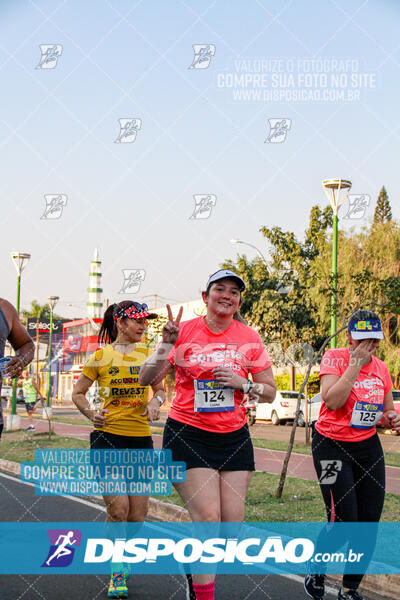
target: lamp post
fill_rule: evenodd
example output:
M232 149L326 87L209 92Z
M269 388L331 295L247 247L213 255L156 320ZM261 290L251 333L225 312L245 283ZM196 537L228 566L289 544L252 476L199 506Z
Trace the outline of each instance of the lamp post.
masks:
M246 242L243 241L236 238L234 238L229 241L233 244L243 244L253 248L258 254L265 264L268 272L270 272L270 269L267 261L264 256L258 248L254 245L250 243Z
M23 270L27 264L31 256L29 253L13 252L12 251L11 256L17 271L17 296L16 309L19 316L20 310L20 294L21 278L21 274ZM11 416L10 421L11 421L9 429L19 429L20 420L18 417L17 419L16 402L17 378L14 378L12 388Z
M331 328L330 332L333 336L337 330L337 302L338 280L337 268L338 246L338 210L345 200L352 185L351 181L343 179L327 179L322 182L323 187L327 197L332 207L334 215L333 220L332 262L332 284L331 307ZM336 336L331 339L331 348L337 348L337 341Z
M51 380L51 371L52 349L52 344L53 322L53 311L59 299L59 296L48 296L48 304L50 308L50 323L49 344L49 348L48 371L47 394L47 400L46 404L47 408L47 414L51 416L50 405Z

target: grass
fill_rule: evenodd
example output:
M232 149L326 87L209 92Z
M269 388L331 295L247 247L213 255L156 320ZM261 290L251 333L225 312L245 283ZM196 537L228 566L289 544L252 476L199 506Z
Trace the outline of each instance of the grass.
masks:
M37 449L55 449L59 448L68 449L88 449L89 445L88 441L51 434L50 439L47 433L32 433L25 430L10 432L7 431L3 432L0 444L0 458L17 462L28 461L34 460L34 451Z
M262 522L291 522L296 521L300 522L325 521L326 517L325 507L323 502L318 483L291 477L287 477L282 497L279 499L275 498L275 492L278 486L279 475L263 473L254 473L249 488L246 499L245 516L245 521ZM400 509L400 496L392 494L386 494L385 504L382 516L382 521L397 521ZM158 499L181 506L185 506L175 490L169 497L159 496Z
M246 500L245 521L270 522L276 521L285 522L297 521L301 522L320 521L325 521L326 517L325 510L318 484L316 482L290 477L286 479L283 495L281 499L274 498L280 475L264 473L254 473L251 481ZM18 462L34 460L34 450L41 448L86 449L90 446L87 441L52 434L49 440L48 433L30 433L22 430L14 432L4 432L0 444L0 458ZM384 521L397 521L400 513L400 496L392 494L387 494L382 519ZM185 506L177 493L174 489L170 496L154 496L158 499L181 506Z

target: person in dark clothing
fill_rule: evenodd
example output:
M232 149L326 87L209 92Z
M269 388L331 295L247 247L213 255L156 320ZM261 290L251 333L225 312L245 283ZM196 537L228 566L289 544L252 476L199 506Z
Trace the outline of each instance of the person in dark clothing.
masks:
M33 359L35 346L31 338L26 330L21 323L17 311L11 303L4 299L0 298L0 358L4 358L4 350L7 339L9 341L16 354L10 361L3 373L0 373L0 393L1 391L2 377L10 377L15 378L20 376L23 370ZM3 419L1 401L0 402L0 438L3 428Z

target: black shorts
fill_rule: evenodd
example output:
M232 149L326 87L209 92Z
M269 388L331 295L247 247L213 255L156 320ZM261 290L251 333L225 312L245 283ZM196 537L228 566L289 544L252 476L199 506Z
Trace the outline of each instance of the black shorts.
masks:
M25 403L25 406L26 410L28 413L33 411L35 409L36 403L37 402L32 402L34 403Z
M95 430L90 433L90 450L153 450L153 442L151 436L124 436L96 430ZM91 455L90 459L91 465L98 467L100 473L104 477L105 472L106 460L105 458L100 464ZM123 472L123 467L120 468L120 482L127 479ZM115 464L114 461L109 464ZM157 467L153 462L153 466Z
M151 436L124 436L96 430L95 430L90 433L90 447L95 450L102 449L153 449L153 442Z
M164 429L163 448L172 450L172 461L184 461L187 469L203 467L223 471L255 471L253 446L247 424L236 431L225 433L214 433L168 418Z

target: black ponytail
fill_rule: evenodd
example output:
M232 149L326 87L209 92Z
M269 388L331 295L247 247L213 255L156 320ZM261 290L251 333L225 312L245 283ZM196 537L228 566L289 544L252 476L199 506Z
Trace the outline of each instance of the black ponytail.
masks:
M116 340L117 334L117 329L116 324L114 320L114 311L118 304L112 304L106 309L100 329L98 336L98 340L99 344L108 344Z

